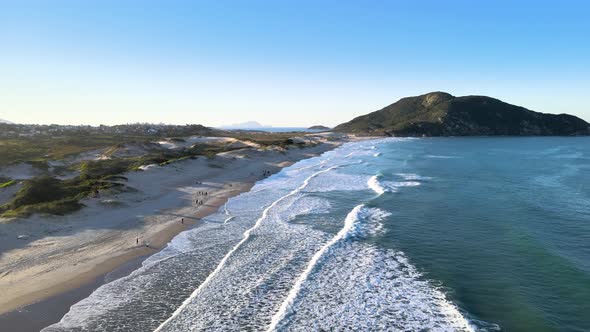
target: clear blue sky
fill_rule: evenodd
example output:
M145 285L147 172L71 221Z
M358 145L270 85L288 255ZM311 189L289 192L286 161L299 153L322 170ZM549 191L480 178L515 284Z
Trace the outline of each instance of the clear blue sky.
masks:
M276 126L334 125L385 106L402 97L440 90L457 95L479 94L491 96L538 111L553 113L571 113L590 121L590 107L586 100L590 94L590 3L583 1L274 1L122 1L14 1L0 1L0 118L22 123L109 124L133 122L197 123L216 125L254 120Z

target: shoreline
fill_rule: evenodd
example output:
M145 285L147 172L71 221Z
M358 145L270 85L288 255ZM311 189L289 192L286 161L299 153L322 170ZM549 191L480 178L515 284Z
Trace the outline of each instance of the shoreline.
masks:
M89 283L99 276L105 274L138 257L151 255L163 249L177 234L198 224L199 220L217 211L229 198L248 191L255 183L234 183L231 190L223 192L220 196L211 197L204 206L195 209L194 213L189 215L181 214L187 219L184 224L171 220L162 225L157 225L159 229L154 231L135 229L137 233L144 232L139 245L134 245L133 240L124 234L120 237L128 237L130 245L124 247L122 251L111 252L88 266L81 271L71 271L67 274L60 274L61 280L53 283L50 287L29 291L10 302L0 303L0 315L7 313L78 287Z
M35 331L39 329L39 319L35 319L35 313L44 312L44 327L59 321L72 305L88 295L101 285L111 281L106 278L109 274L137 261L135 267L119 277L127 275L140 266L144 259L164 248L175 236L187 229L198 226L199 220L217 211L230 198L250 190L255 183L300 160L316 156L333 149L350 140L343 140L338 142L324 142L315 146L278 151L274 150L266 151L253 150L230 152L206 161L212 177L201 176L211 181L206 187L210 194L204 205L195 207L191 204L195 190L201 190L201 186L191 186L188 196L186 188L182 188L182 196L177 192L179 188L166 189L176 192L173 198L192 196L190 200L184 199L183 204L169 207L165 205L171 201L166 194L157 197L155 202L164 203L163 208L154 210L157 215L141 216L145 221L126 226L116 225L102 234L96 235L88 241L89 233L84 226L66 225L75 229L47 231L48 236L41 237L20 248L16 245L10 250L0 247L0 325L23 331ZM43 254L37 261L29 262L16 272L10 269L25 256L36 254L34 248L39 247L38 242L51 241L68 243L68 239L73 237L82 238L77 245L54 249L47 249L41 252L49 257L49 263L43 260ZM218 161L237 164L229 169L219 169L209 164ZM135 241L138 233L142 233L140 246L128 244ZM249 171L263 167L264 175L254 175ZM90 214L96 210L95 206L83 209ZM66 236L56 241L53 232ZM174 165L167 165L167 174L173 172ZM52 313L46 314L47 303L51 304ZM128 214L136 213L138 209L129 208ZM80 215L62 219L80 219ZM25 220L30 226L37 220ZM10 260L6 263L6 256L17 256ZM183 224L178 220L182 217L187 219ZM52 258L56 260L54 267L50 264ZM5 294L10 287L13 294ZM204 167L193 165L183 166L187 167ZM72 256L63 258L59 255ZM51 283L44 283L51 278ZM11 232L12 236L19 233ZM201 185L205 182L195 182Z
M126 263L112 271L101 275L87 283L78 287L71 289L12 311L0 314L0 324L9 328L14 332L36 332L46 327L56 323L69 311L70 306L87 297L98 288L107 283L126 276L130 274L136 269L140 267L143 261L149 257L149 256L141 256Z
M138 247L134 251L107 258L102 264L96 266L88 272L75 276L70 280L65 280L49 291L41 291L29 294L23 301L29 302L17 308L0 313L0 325L6 327L15 332L32 332L37 331L57 322L69 311L70 306L90 295L93 291L105 284L128 275L141 266L144 260L161 250L177 235L182 232L198 225L198 221L193 221L183 224L173 224L169 227L154 235L150 244L150 248L144 247ZM193 218L200 219L216 212L230 198L250 190L254 183L244 183L240 190L234 190L232 195L217 197L219 204L210 204ZM38 315L43 312L42 316Z

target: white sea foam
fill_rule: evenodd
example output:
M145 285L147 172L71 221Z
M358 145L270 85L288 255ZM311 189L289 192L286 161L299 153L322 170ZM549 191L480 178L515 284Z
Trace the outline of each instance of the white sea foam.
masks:
M261 225L261 224L266 218L270 210L282 201L298 193L302 190L309 184L310 180L318 176L323 173L328 172L338 167L339 166L333 166L329 168L315 173L305 179L301 186L300 186L289 193L279 198L263 210L261 217L256 222L253 227L245 231L243 239L230 250L222 259L215 270L207 276L207 277L191 295L185 300L181 306L176 309L174 313L157 328L153 331L156 332L160 331L184 309L199 293L224 266L228 259L244 243L250 238L250 234Z
M306 188L306 192L314 192L323 193L333 191L357 191L366 190L368 177L366 175L358 174L351 174L335 171L327 174L317 179Z
M330 201L316 197L304 196L295 200L289 203L291 204L286 204L281 210L281 220L286 222L293 220L299 216L306 215L320 214L324 214L329 213L331 206Z
M325 159L319 162L311 161L306 161L298 162L302 165L293 165L293 167L281 171L287 175L290 175L294 173L301 172L309 169L318 167L319 168L321 167L330 161L330 157ZM307 165L309 163L312 165Z
M372 190L379 196L387 192L396 192L402 187L413 187L421 185L421 183L417 181L380 181L381 175L375 175L370 177L367 183L370 189ZM408 178L412 178L416 179L419 177L408 176ZM420 179L425 179L424 177Z
M387 330L404 331L475 331L474 327L446 297L444 293L423 277L401 252L390 250L381 250L356 242L349 242L337 247L309 277L306 283L299 291L299 296L292 305L290 313L276 326L278 330L295 331L324 330L332 330L336 327L347 327L352 330L369 331L383 331Z
M414 173L396 173L395 175L399 176L400 177L405 180L416 180L420 181L421 180L423 181L432 179L432 177L422 176L419 175Z
M273 317L266 331L284 330L288 331L337 330L342 326L352 330L392 330L471 331L475 330L469 322L452 303L448 301L443 293L419 273L402 252L391 250L382 250L355 240L359 237L368 235L365 230L371 225L384 219L390 214L385 211L360 205L350 212L341 231L322 247L312 258Z
M302 285L305 281L324 253L332 246L339 241L345 239L352 231L356 221L358 220L358 215L363 206L362 204L355 207L347 216L344 222L344 227L328 242L318 251L312 257L304 271L302 272L289 292L287 296L272 319L267 331L274 331L279 323L284 317L298 294Z
M377 195L381 195L387 191L388 191L388 189L382 186L379 180L379 175L375 175L371 177L370 177L367 183L368 187L374 191Z
M224 221L223 223L225 224L234 219L234 217L229 211L227 207L227 201L225 205L224 203L224 212L227 217Z
M401 187L413 187L421 185L421 183L417 181L386 181L382 183L385 187L392 191L396 191Z
M385 228L383 222L387 217L391 216L391 213L377 208L365 207L359 211L358 220L363 222L357 222L357 226L355 228L353 233L351 233L351 237L358 238L362 238L379 235L383 235Z
M155 164L147 164L149 165L144 165L137 167L140 169L144 171L145 171L155 168L159 167L159 165Z
M251 241L246 242L229 258L224 267L202 290L178 316L164 327L162 331L173 331L246 330L261 331L267 326L272 315L290 289L291 284L313 254L329 239L329 235L302 224L285 222L292 210L304 210L299 205L305 204L301 198L306 194L300 193L283 201L272 210L263 224L252 233Z

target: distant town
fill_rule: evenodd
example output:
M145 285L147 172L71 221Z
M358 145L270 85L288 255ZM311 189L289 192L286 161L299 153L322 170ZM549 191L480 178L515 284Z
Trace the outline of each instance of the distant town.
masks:
M68 136L99 135L118 135L168 137L177 136L202 135L213 131L213 129L198 124L179 125L139 123L109 126L103 125L96 126L84 125L58 125L54 124L50 125L20 124L4 123L0 123L0 137L8 138L27 137L45 137Z

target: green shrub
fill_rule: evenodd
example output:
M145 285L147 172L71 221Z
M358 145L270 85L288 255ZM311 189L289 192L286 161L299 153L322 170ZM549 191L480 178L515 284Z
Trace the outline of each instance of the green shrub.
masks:
M115 159L110 159L91 161L86 161L81 163L80 168L80 177L83 179L96 179L111 175L118 174L122 173L128 170L132 162L128 159L124 159L114 158Z
M24 181L23 187L16 193L15 197L11 202L7 203L12 210L22 206L49 202L65 198L69 193L60 180L47 176L39 177Z
M57 215L64 215L78 210L84 206L78 200L74 199L62 199L62 200L22 206L18 208L6 211L7 212L2 213L2 217L23 217L31 215L35 213L43 213Z
M126 177L119 175L125 172L141 170L141 166L152 164L165 165L190 158L195 160L198 156L215 157L218 153L231 150L224 146L209 144L199 144L189 148L171 151L161 151L138 157L105 159L101 160L85 161L75 166L62 167L55 170L61 173L78 170L80 175L72 179L61 180L48 176L42 176L24 181L23 186L16 194L12 201L0 206L0 214L4 217L22 217L37 213L44 213L61 215L75 211L82 207L80 200L91 195L97 191L108 189L115 189L121 192L130 192L135 190L115 181L119 180L127 181ZM78 146L70 148L62 148L59 153L60 156L91 147L93 148L104 143L114 143L111 139L99 143L97 137L87 142L82 139L74 141ZM288 144L286 136L264 135L262 139L266 145L283 145ZM45 159L39 158L28 163L39 169L48 170L48 165ZM0 188L12 185L17 181L0 178ZM220 168L223 165L211 164L211 167ZM110 149L114 152L119 146L115 146ZM53 142L55 150L60 146ZM181 139L170 139L174 141L181 141ZM75 144L69 141L64 143ZM15 147L13 151L19 151ZM38 151L34 153L42 153Z
M8 180L8 181L1 183L0 184L0 188L5 188L13 185L17 183L17 181L15 180Z
M115 181L120 180L124 181L128 181L128 178L124 176L120 175L110 175L103 177L102 180Z
M75 211L84 206L78 201L88 196L97 190L102 190L117 186L123 186L119 184L101 180L76 178L65 180L61 180L47 176L42 176L36 178L24 181L23 186L15 195L11 201L0 207L0 213L5 217L27 216L36 213L44 213L60 215Z
M46 171L50 168L49 167L47 160L41 159L34 159L36 160L31 160L26 162L32 166L32 167L43 171Z

